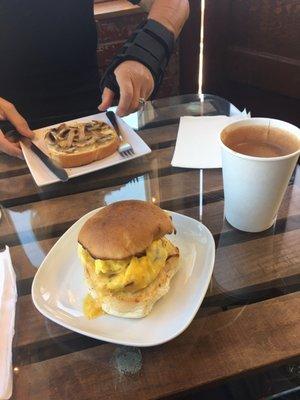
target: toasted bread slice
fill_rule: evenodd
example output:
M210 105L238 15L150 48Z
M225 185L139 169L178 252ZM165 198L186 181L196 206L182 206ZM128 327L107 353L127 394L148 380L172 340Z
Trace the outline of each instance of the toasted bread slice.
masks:
M105 131L105 135L109 135L109 139L103 142L97 142L85 145L79 147L79 144L71 144L72 138L68 146L72 146L73 151L69 151L68 147L64 149L61 145L57 145L52 143L47 140L47 133L45 137L45 141L51 158L59 165L64 168L68 168L82 166L107 157L115 152L118 148L120 141L116 132L106 123L101 123ZM64 124L63 123L65 131L67 130L79 128L83 129L88 123L78 123L70 125ZM74 147L78 146L74 151ZM61 141L66 142L66 139ZM99 132L101 132L100 128Z
M49 154L52 159L63 168L68 168L82 166L107 157L114 153L118 148L119 144L119 140L116 134L112 141L107 142L103 144L95 144L82 151L69 154L61 151L56 151L55 149L48 147Z

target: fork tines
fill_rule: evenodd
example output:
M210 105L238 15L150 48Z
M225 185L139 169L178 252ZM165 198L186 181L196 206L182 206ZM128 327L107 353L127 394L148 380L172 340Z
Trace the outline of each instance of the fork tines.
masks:
M134 151L131 144L127 143L123 143L119 146L118 150L119 154L123 157L128 157L134 155Z

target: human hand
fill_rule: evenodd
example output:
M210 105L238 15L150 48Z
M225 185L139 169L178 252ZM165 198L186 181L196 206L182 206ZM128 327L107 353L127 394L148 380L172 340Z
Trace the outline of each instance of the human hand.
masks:
M114 71L120 91L120 99L116 113L121 117L125 116L138 110L142 105L139 101L139 99L147 100L153 92L154 86L154 80L152 74L148 68L139 62L128 60L130 61L125 61L118 66ZM102 102L98 107L100 111L106 111L112 104L115 94L111 89L105 87L102 96Z
M26 121L18 112L13 104L0 97L0 121L7 120L14 126L17 132L24 136L29 138L33 138L34 134L30 129ZM0 150L9 155L18 157L23 159L23 155L20 146L19 142L15 143L8 140L0 129Z

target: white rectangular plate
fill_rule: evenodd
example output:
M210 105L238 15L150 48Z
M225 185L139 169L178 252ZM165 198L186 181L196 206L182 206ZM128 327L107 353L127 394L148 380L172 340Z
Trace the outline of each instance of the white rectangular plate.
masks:
M125 140L129 142L133 147L135 154L132 156L124 158L117 152L106 158L84 166L66 169L69 179L83 175L115 165L140 157L151 152L151 150L135 131L125 123L122 119L118 118L118 122ZM23 144L21 143L23 154L32 175L35 181L38 186L44 186L52 183L59 182L59 180L46 166L39 158L39 157ZM41 129L35 130L35 138L33 141L45 154L49 155L47 148L44 142L44 137L46 132L49 128L58 126L60 124L56 124ZM105 113L101 113L69 121L66 122L83 122L93 120L103 121L112 126Z
M88 291L84 278L83 268L77 255L77 240L78 234L84 222L98 210L94 210L81 218L63 235L50 251L41 265L35 276L32 287L32 296L34 304L43 315L55 322L69 329L87 336L109 342L131 346L137 346L141 347L158 345L168 341L177 336L188 327L200 306L207 290L213 270L215 254L215 247L214 240L209 230L200 222L180 214L170 212L177 231L176 235L168 235L170 239L180 250L180 265L177 273L172 280L169 292L154 305L153 309L149 315L140 319L131 319L121 318L105 315L89 321L83 314L82 308L83 300Z

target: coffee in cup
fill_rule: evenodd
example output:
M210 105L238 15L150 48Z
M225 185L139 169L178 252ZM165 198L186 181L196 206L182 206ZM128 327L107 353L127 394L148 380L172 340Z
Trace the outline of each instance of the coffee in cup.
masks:
M239 121L229 125L221 133L222 161L225 204L225 216L229 223L236 228L244 231L253 232L263 231L273 225L284 194L300 153L300 131L297 127L282 121L263 118L251 118L253 119Z

